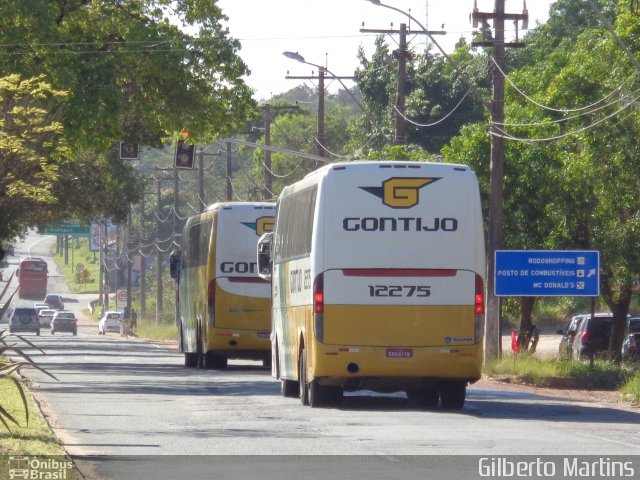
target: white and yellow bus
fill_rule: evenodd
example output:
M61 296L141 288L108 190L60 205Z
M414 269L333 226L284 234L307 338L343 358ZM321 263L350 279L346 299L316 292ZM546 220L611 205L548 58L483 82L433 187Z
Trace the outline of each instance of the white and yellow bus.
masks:
M271 361L269 333L271 328L270 317L270 283L257 276L255 252L257 241L263 233L272 231L276 206L272 203L228 202L212 204L201 214L189 218L184 227L180 254L172 255L171 266L172 277L178 282L180 315L179 322L181 350L184 354L186 367L225 368L229 359L258 359L269 365Z
M258 244L258 264L261 277L272 280L272 374L280 379L283 396L299 396L303 405L320 406L338 401L345 390L366 389L383 392L402 390L428 408L460 409L464 404L467 384L481 378L483 350L485 249L478 183L474 172L466 165L390 161L329 164L283 190L278 200L275 231L262 237Z

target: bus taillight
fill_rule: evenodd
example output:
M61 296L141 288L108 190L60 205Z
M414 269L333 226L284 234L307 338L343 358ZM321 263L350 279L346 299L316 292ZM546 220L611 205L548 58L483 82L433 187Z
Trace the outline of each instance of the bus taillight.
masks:
M314 324L316 337L318 341L323 342L323 337L324 297L323 278L323 274L319 274L314 280L313 291Z
M475 332L474 339L476 344L481 342L484 334L484 283L482 278L480 275L476 275L475 286L475 305L474 309L475 315Z
M208 314L208 322L209 326L215 326L215 318L214 314L215 310L215 291L216 283L215 279L210 281L208 288L208 293L207 297L208 301L208 308L207 306Z
M484 283L482 278L480 275L476 275L475 298L475 314L480 315L484 314Z
M323 274L319 274L316 278L314 282L313 292L314 312L317 313L324 313L324 303L323 280Z

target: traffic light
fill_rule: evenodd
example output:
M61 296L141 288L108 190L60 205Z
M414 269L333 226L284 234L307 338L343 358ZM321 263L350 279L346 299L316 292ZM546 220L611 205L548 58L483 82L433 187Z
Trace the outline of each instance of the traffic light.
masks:
M182 169L194 169L195 149L195 145L191 144L191 145L185 143L184 140L178 140L176 150L174 165L175 168Z
M134 143L126 142L120 142L119 155L120 160L139 160L139 145Z

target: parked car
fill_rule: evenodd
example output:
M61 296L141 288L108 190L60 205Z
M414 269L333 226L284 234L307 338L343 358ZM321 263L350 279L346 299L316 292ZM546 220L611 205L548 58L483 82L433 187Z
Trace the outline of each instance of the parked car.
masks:
M77 335L77 320L74 313L69 311L56 311L52 319L51 326L51 334L55 334L57 332L70 332L74 334L72 335Z
M602 357L604 357L608 351L613 324L613 313L596 313L594 319L589 314L583 319L576 333L572 349L573 353L572 358L576 360L581 360Z
M50 328L53 317L57 310L46 308L42 309L37 313L39 322L41 327L45 327Z
M625 336L625 340L623 344L623 359L627 360L636 361L640 361L640 317L628 318L626 333Z
M22 332L33 332L40 336L40 326L35 309L31 307L15 307L12 313L9 322L9 333Z
M47 294L44 299L43 302L47 304L51 308L58 310L64 310L64 302L62 296L58 294Z
M110 331L116 332L120 332L121 318L121 312L117 311L108 311L104 313L99 322L98 329L98 333L103 335Z
M583 319L590 315L584 314L579 314L572 317L565 329L556 331L557 333L563 335L559 345L559 358L562 360L568 360L572 358L573 343L578 329Z

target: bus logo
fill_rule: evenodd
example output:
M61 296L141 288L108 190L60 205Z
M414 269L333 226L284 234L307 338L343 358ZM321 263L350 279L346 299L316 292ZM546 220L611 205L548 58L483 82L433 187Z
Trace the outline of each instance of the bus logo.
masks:
M440 179L436 177L425 178L405 177L393 177L383 182L381 187L359 187L362 189L382 199L384 205L394 208L411 208L419 203L419 190L424 187Z
M256 222L251 223L249 222L241 222L245 225L255 231L258 236L260 236L271 231L272 233L275 221L273 216L267 216L256 219Z

